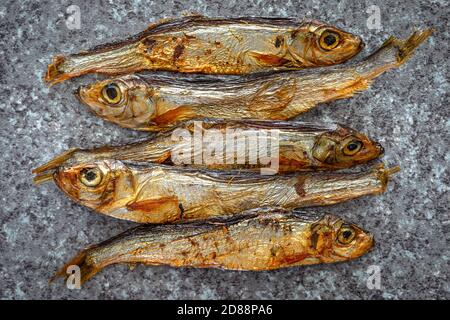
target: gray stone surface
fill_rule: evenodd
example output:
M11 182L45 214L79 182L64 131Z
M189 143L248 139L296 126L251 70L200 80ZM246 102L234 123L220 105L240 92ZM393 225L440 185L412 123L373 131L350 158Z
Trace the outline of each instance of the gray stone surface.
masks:
M0 298L28 299L47 298L55 299L116 298L203 299L224 298L327 299L331 298L372 299L450 298L449 269L449 59L449 1L383 1L380 5L382 30L369 30L366 25L368 1L342 1L327 4L316 1L171 1L123 1L0 1L0 36L2 49L0 55L0 125L1 174L0 183ZM337 121L364 131L384 144L387 151L383 161L389 164L399 164L403 167L385 195L369 197L319 210L338 214L358 223L375 234L377 241L375 249L361 259L341 264L294 268L270 272L236 272L139 266L133 271L128 271L127 266L112 266L103 271L79 290L68 290L62 280L49 286L48 279L56 270L81 248L108 238L132 226L132 224L97 215L69 200L52 183L36 187L31 182L30 170L70 147L125 143L145 135L116 127L95 117L70 94L74 88L97 77L89 75L48 89L42 79L47 64L56 53L71 53L125 37L143 30L147 24L160 18L180 15L185 9L213 16L293 16L321 19L361 35L367 43L363 56L377 47L390 35L406 37L417 27L433 26L437 31L406 65L379 78L369 90L352 99L322 105L301 118L312 121ZM65 10L72 3L81 7L81 30L67 30L65 23ZM381 267L381 290L369 290L366 285L367 269L371 264Z

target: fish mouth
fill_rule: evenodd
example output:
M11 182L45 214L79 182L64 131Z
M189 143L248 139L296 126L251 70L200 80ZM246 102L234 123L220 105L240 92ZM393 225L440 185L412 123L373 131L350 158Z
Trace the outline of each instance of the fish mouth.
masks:
M356 48L356 50L354 50L350 51L350 54L348 55L347 60L352 58L359 54L364 48L365 46L365 44L361 37L357 37L351 42L353 42L350 46L354 48Z
M87 87L85 86L80 86L74 90L73 91L72 93L81 104L90 106L90 102L89 97L86 93Z
M376 142L375 145L375 147L378 151L379 156L383 156L385 152L385 149L384 148L380 143Z
M73 93L78 99L80 99L80 95L81 87L79 87L77 88L73 91Z
M80 86L74 90L73 93L78 100L80 102L83 104L88 104L87 99L86 88L88 88L84 86Z
M363 255L373 249L375 245L375 242L374 235L370 233L366 233L366 238L363 243L360 247L359 250L359 254L354 257L357 258Z
M70 196L69 192L67 192L67 190L63 187L65 186L63 182L64 180L61 176L59 169L55 169L52 174L53 178L54 181L57 186L66 193Z
M88 85L86 86L80 86L76 89L73 92L73 93L79 102L85 106L88 107L88 110L92 111L100 116L105 108L105 107L101 101L100 103L99 92L100 91L93 89L92 85Z
M364 49L365 48L365 44L363 40L361 40L363 39L359 37L357 38L359 42L358 49L360 51Z
M70 198L75 201L78 201L78 194L79 190L71 183L70 175L69 175L63 171L62 172L59 168L54 170L51 174L54 182L59 189Z
M370 237L368 243L369 241L369 244L367 250L369 250L373 248L375 246L376 242L373 234L370 234L369 237Z

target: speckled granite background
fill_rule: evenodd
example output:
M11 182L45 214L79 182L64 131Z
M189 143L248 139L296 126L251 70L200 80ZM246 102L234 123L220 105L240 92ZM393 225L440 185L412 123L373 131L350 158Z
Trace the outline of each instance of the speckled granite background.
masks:
M13 299L62 298L70 299L99 298L215 299L219 298L296 299L373 299L450 298L449 267L449 128L449 2L444 0L426 1L384 1L380 4L382 30L369 30L366 25L368 1L342 1L327 4L317 1L205 1L123 1L1 1L0 6L0 82L0 148L1 152L0 205L0 297ZM185 9L213 16L294 16L320 19L361 35L368 44L361 57L376 48L390 35L407 37L415 27L433 26L438 30L406 65L379 78L369 90L352 99L323 105L301 118L310 121L338 121L363 131L382 142L387 150L384 160L389 164L400 164L403 170L396 176L387 193L381 196L364 198L319 210L339 214L360 224L375 234L377 241L376 248L361 259L341 264L294 268L270 272L253 273L138 266L134 271L128 271L127 266L111 266L96 276L80 290L69 291L62 280L49 286L48 278L81 248L108 238L132 226L132 224L97 215L69 200L51 183L37 187L31 184L31 170L69 147L124 143L145 135L119 128L94 117L71 94L74 88L95 78L86 77L49 88L44 85L42 77L50 58L57 53L71 53L140 32L150 23L160 18L180 15ZM67 6L77 3L81 10L81 30L68 30L65 23ZM367 289L367 267L377 264L381 269L381 290Z

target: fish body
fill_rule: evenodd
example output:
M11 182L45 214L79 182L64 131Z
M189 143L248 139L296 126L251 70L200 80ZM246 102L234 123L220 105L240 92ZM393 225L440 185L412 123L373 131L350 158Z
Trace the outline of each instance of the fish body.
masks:
M79 265L82 284L108 265L120 263L155 265L168 265L174 267L216 268L253 271L270 270L295 266L338 262L358 258L372 248L374 243L373 236L356 225L331 215L307 218L302 214L275 211L260 215L246 215L242 218L217 222L195 223L187 223L175 225L143 225L129 230L113 238L88 248L79 254L55 275L66 276L67 267L71 265Z
M151 165L141 166L129 164L116 160L100 160L92 163L84 163L71 166L62 166L53 170L52 177L59 188L73 200L99 213L122 219L143 223L170 223L238 214L243 211L263 207L279 207L285 209L313 206L330 205L367 195L385 192L390 175L398 171L398 167L386 169L382 166L378 166L367 172L351 173L315 173L280 176L263 176L259 174L181 169L163 165Z
M66 56L57 56L49 66L44 80L51 84L89 73L117 74L132 73L145 70L161 70L191 73L224 74L245 74L268 70L288 70L337 64L346 61L358 53L364 45L360 38L337 28L317 21L304 22L294 19L274 18L252 18L212 19L197 15L168 20L148 26L150 27L143 32L122 42L104 45L85 52Z
M270 166L260 156L276 147L278 160L276 173L284 173L299 171L330 170L346 168L372 160L382 155L384 151L381 145L356 130L337 124L316 124L292 121L228 121L213 119L203 119L199 121L187 121L175 129L158 133L155 137L129 145L88 149L74 149L55 158L32 172L39 174L43 174L61 165L72 165L106 159L112 159L137 163L157 163L173 165L187 165L198 168L222 170L259 170ZM194 141L200 140L200 146ZM230 150L230 145L236 147Z
M364 60L353 64L318 69L245 76L240 78L213 76L173 76L149 74L127 75L94 83L90 85L80 87L77 94L82 103L86 104L93 112L104 119L127 128L146 131L157 131L169 129L186 120L204 118L221 118L227 120L256 119L265 120L286 120L297 116L315 107L317 104L353 96L356 93L366 89L374 79L387 70L398 67L408 59L416 48L432 33L431 29L415 33L406 40L398 40L392 37L385 42L382 47Z

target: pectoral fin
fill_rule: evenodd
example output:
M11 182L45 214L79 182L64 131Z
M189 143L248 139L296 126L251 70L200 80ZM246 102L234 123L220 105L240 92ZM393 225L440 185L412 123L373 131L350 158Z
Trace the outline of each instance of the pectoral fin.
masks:
M252 51L248 53L254 60L255 60L257 64L267 66L277 67L278 66L282 66L290 62L290 60L284 58L273 54L265 54L257 52Z
M163 198L152 199L148 199L130 202L126 206L129 212L127 219L142 223L162 223L173 222L177 221L181 219L181 210L179 204L178 198L174 197L161 197Z
M282 81L275 79L267 82L262 86L258 90L254 95L253 99L249 102L251 109L258 111L263 111L278 110L283 109L288 106L294 97L295 93L295 80Z
M311 164L310 160L308 160L305 156L303 152L303 150L299 150L295 148L285 147L283 147L280 151L280 157L279 161L280 167L295 168L298 170L304 169L308 168Z
M166 126L164 125L174 124L175 122L184 120L189 119L195 116L196 116L192 111L192 110L187 107L182 106L175 109L170 110L164 113L153 118L153 122L157 124L159 126Z

